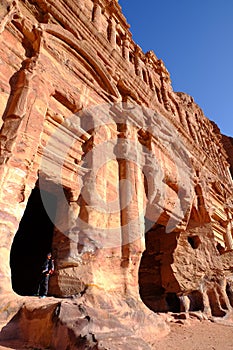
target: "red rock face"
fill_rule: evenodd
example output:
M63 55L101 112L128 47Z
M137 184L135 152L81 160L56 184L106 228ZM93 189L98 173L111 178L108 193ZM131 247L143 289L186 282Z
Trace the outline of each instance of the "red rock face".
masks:
M233 173L233 141L232 137L228 137L224 135L222 136L224 147L225 149L228 157L228 161L230 164L230 171L232 175Z
M62 340L64 349L69 344L79 349L87 345L94 349L109 345L111 332L115 332L117 341L110 348L136 348L135 342L143 349L153 348L153 337L168 332L165 323L155 312L200 311L209 317L225 315L231 307L230 256L233 248L232 231L232 179L229 171L232 150L228 139L227 157L218 128L207 119L192 97L172 90L169 73L161 60L151 51L144 54L132 39L127 22L117 1L55 1L4 1L1 6L0 43L1 85L0 177L1 181L0 208L1 226L0 257L0 292L12 300L7 306L8 314L4 313L5 301L1 314L3 324L7 325L2 339L7 340L11 335L11 322L18 327L21 341L30 341L31 346L58 346L56 342L64 328L68 335ZM56 271L50 279L49 294L58 298L74 298L75 302L52 299L45 312L38 304L31 306L31 296L36 291L41 265L46 254L51 249L55 259ZM27 331L28 320L34 316L41 332ZM47 320L49 326L44 341L42 335L45 330L39 317ZM10 321L22 307L24 301L27 306ZM123 341L127 336L131 339L127 344ZM104 336L101 327L108 329ZM80 311L81 305L85 306L85 311Z

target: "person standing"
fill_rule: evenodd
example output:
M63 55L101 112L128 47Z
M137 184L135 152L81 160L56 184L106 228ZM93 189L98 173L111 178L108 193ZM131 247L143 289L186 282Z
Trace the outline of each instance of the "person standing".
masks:
M38 294L41 298L45 298L47 296L48 290L50 274L51 276L54 272L54 260L51 253L49 253L48 252L47 257L43 265L42 266L42 270L41 277L38 289L37 296Z

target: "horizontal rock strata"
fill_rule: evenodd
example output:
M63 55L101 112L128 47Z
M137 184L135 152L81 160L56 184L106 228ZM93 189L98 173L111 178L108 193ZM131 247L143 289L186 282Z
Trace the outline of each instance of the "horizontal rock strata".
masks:
M171 312L198 312L209 318L226 316L232 309L232 273L231 258L233 246L232 233L233 194L232 185L232 139L221 135L218 127L207 118L191 96L173 91L169 74L163 62L151 51L144 53L132 39L128 24L116 0L84 1L26 0L3 0L0 9L0 111L1 115L0 134L0 236L0 290L2 301L0 312L2 330L0 336L1 343L20 340L22 344L41 348L68 349L135 349L153 349L156 338L168 332L164 314ZM41 266L46 253L51 250L55 260L55 272L50 279L49 295L54 297L43 302L31 297L36 292Z

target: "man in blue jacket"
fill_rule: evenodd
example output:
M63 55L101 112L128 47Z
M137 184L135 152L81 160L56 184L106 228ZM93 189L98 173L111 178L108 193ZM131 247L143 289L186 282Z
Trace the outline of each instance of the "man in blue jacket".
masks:
M54 270L54 261L50 252L49 254L48 252L47 257L43 265L42 266L42 274L41 279L40 281L37 296L38 294L41 298L45 298L47 295L48 291L49 279L51 274L53 274Z

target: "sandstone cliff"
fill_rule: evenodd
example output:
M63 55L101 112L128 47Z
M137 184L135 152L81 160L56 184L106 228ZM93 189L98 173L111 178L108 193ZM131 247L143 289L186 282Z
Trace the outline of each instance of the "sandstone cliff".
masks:
M224 147L227 153L228 157L228 161L230 165L230 171L233 177L233 138L231 137L230 137L223 135L222 138L223 136L223 141Z
M0 258L1 326L0 343L22 341L20 346L57 349L153 349L157 338L168 333L166 318L169 313L189 312L204 318L224 317L230 312L233 304L232 289L232 223L233 201L232 178L229 170L232 165L232 141L222 136L218 128L207 118L191 96L172 90L170 76L163 62L151 51L144 53L132 39L128 24L116 0L57 1L53 0L5 0L1 2L0 43L0 112L2 117L0 127L0 179L1 183L0 204ZM36 290L42 261L50 249L55 257L56 271L50 280L49 298L42 301L32 297Z

